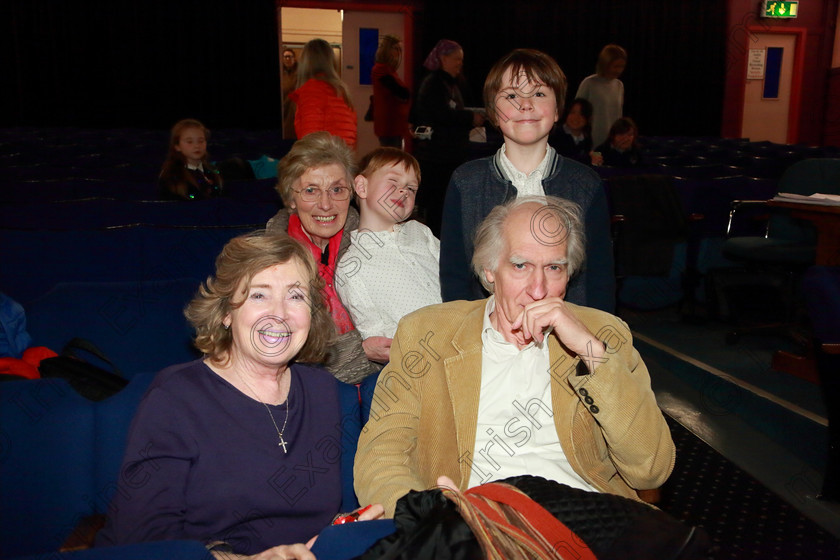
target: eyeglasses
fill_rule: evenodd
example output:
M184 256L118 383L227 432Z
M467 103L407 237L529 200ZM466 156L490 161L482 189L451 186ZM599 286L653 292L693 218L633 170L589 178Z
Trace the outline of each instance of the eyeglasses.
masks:
M312 203L321 200L324 190L318 187L307 187L303 189L295 191L304 202ZM348 187L340 186L326 188L326 192L331 200L336 201L343 201L348 199L350 195L350 190Z

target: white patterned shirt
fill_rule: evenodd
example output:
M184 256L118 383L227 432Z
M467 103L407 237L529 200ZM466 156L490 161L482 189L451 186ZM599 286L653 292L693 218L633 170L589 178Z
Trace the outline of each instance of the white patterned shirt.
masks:
M364 340L372 336L383 336L393 338L399 321L404 315L423 307L442 302L439 275L440 242L425 225L413 220L394 225L394 232L376 232L357 230L351 232L351 245L338 263L335 278L336 290Z
M546 153L539 165L529 174L519 171L508 158L506 154L506 148L503 144L500 149L501 155L500 161L505 175L513 184L517 191L517 197L529 196L533 195L540 196L544 196L545 194L542 182L546 172L551 153L555 150L551 146L547 146Z
M472 458L469 487L513 476L530 474L589 491L598 491L573 470L560 443L554 421L551 392L550 357L547 343L531 343L521 350L506 340L492 325L490 318L495 309L495 296L491 296L486 304L482 333L482 360L481 383L475 446Z

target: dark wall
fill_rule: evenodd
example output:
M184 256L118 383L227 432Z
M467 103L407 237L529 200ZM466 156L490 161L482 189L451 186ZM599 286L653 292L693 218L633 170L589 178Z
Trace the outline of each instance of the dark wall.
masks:
M6 0L0 7L0 67L4 87L0 87L0 125L57 125L166 128L179 118L190 116L204 120L211 127L262 128L280 126L276 14L273 0L150 0L145 2ZM629 62L625 76L625 113L638 121L643 134L719 135L725 66L726 1L678 2L671 0L544 0L502 3L473 0L427 0L416 16L417 69L428 51L441 37L456 39L465 47L467 75L478 100L485 75L495 60L514 47L534 47L552 54L568 74L571 96L582 79L593 72L598 52L605 43L616 42L629 50Z
M626 72L622 77L625 87L625 114L636 119L644 135L720 135L725 70L726 1L678 2L671 0L596 0L562 1L542 0L500 4L477 0L449 1L432 0L426 3L417 40L418 49L422 51L418 65L439 38L449 38L460 42L465 50L465 72L475 93L480 96L484 78L494 62L515 47L533 47L551 54L567 74L571 99L582 79L593 73L598 53L606 43L618 43L627 49L629 58Z
M5 0L0 8L0 68L4 86L0 90L0 125L55 125L166 128L180 118L192 117L204 120L209 127L232 126L258 128L279 126L280 116L276 18L273 0L152 0L139 2L82 0L59 2L44 0Z

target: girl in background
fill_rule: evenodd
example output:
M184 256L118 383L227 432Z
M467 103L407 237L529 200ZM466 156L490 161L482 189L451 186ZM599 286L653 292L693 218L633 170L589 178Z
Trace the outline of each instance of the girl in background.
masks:
M549 138L549 142L557 151L560 155L574 159L587 165L600 166L603 162L603 158L599 153L592 151L593 145L591 134L591 122L593 111L592 105L585 99L577 98L572 103L567 111L562 125L554 130Z
M222 177L210 162L207 147L210 131L199 121L192 119L183 119L175 124L171 131L168 156L163 165L159 178L159 197L164 200L187 200L204 199L219 195L222 190Z
M603 165L615 167L631 167L640 165L642 161L641 152L637 142L638 136L638 127L632 119L624 117L617 120L610 129L607 140L596 149L603 155Z
M297 78L298 88L289 94L289 98L296 104L296 110L294 123L296 136L299 140L311 132L326 131L343 139L348 146L355 150L357 139L357 120L346 84L341 80L336 70L333 48L324 39L313 39L304 46L298 68Z
M379 139L380 145L399 148L403 148L403 139L408 137L409 131L408 123L410 104L410 92L404 83L397 74L402 58L402 44L400 39L393 35L384 35L381 40L375 56L375 63L372 69L371 74L373 88L374 120L374 132Z
M587 99L593 105L592 134L594 145L599 145L606 140L610 126L623 115L624 87L622 82L618 79L624 71L627 61L627 54L624 48L614 44L605 46L599 55L596 67L596 74L590 75L582 81L575 97Z

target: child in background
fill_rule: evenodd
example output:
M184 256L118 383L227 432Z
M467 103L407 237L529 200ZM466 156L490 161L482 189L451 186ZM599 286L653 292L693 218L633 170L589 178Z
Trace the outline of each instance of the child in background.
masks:
M596 74L590 75L581 82L575 97L587 99L593 105L592 135L594 145L600 145L607 137L609 128L615 120L623 116L624 86L619 78L625 69L627 61L627 52L619 45L611 44L605 46L600 53L596 66Z
M615 167L632 167L640 165L642 161L641 151L637 143L638 133L638 127L632 119L624 117L617 120L611 126L607 140L596 149L603 155L603 165Z
M587 165L597 166L602 165L603 161L601 154L592 151L593 145L591 134L591 120L593 112L592 106L586 99L577 98L572 103L567 111L562 125L554 130L549 138L549 144L555 148L559 154L576 160Z
M222 177L210 162L207 150L207 142L210 132L200 121L185 118L174 125L171 131L168 157L164 163L159 178L159 197L164 200L185 200L204 199L219 195L222 189Z
M391 342L400 319L405 315L422 307L441 302L438 271L439 267L440 244L429 228L415 220L406 221L412 214L420 181L420 167L413 155L393 147L381 147L366 155L360 162L360 172L355 179L355 190L360 209L360 229L351 232L351 245L337 265L336 288L363 339L366 354L383 363L388 361Z
M581 207L586 239L586 268L569 281L565 299L573 303L613 312L615 284L609 214L605 193L600 178L591 168L561 156L548 143L548 137L559 117L559 109L565 105L566 77L556 62L547 54L531 49L516 49L498 61L491 69L484 83L484 97L488 118L500 129L505 143L493 156L468 162L454 171L446 194L441 233L441 256L440 277L442 297L445 301L481 299L487 297L472 269L473 241L477 227L493 208L512 198L529 195L550 195L568 199Z

